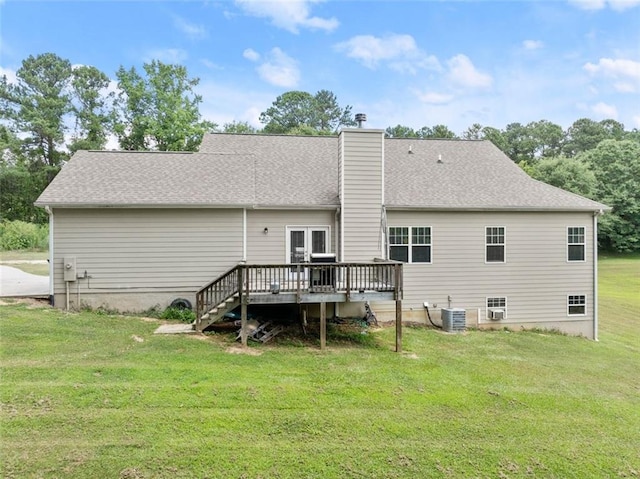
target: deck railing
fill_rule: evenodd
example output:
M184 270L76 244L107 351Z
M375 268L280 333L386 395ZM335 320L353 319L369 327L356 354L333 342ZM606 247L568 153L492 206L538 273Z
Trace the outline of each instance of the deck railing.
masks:
M376 292L394 292L394 299L400 299L402 294L402 264L395 262L377 261L370 263L310 263L254 265L240 264L201 288L196 294L196 313L198 319L206 312L236 295L241 303L244 295L274 293L295 293L299 303L302 295L308 293L344 293L348 302L355 293Z

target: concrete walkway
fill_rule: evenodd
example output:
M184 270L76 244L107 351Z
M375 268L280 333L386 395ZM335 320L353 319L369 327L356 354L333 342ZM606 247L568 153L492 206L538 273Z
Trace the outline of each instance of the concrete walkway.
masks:
M49 296L49 277L30 274L13 267L4 265L0 265L0 297L21 297L44 296Z

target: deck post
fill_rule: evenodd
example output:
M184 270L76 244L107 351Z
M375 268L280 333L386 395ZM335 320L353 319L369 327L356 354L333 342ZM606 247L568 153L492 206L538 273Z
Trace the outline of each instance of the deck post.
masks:
M320 306L320 348L325 350L326 344L326 303L321 301Z
M241 304L241 343L243 347L247 347L247 305L244 301Z
M238 267L238 291L241 308L241 345L245 348L247 345L247 303L244 288L244 278L245 270L243 266Z
M396 352L402 352L402 300L396 300Z

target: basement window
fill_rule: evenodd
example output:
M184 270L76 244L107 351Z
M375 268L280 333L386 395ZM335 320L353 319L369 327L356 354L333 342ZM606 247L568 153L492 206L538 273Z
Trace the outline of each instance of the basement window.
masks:
M499 320L506 319L507 303L507 297L486 297L486 317L491 320Z
M567 310L569 316L584 316L586 313L586 295L567 295Z

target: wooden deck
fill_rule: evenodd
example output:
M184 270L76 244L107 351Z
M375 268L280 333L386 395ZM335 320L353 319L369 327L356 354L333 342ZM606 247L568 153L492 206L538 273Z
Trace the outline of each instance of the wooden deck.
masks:
M240 264L225 273L200 289L196 295L196 329L203 330L210 323L211 315L215 315L223 305L231 303L241 306L243 326L246 322L246 309L248 304L271 304L278 303L301 304L315 303L320 305L321 337L321 347L324 347L324 339L326 335L326 303L362 302L367 301L396 301L396 350L401 351L402 264L395 262L375 261L371 263L312 263L253 265ZM246 345L246 334L242 334L242 342Z

